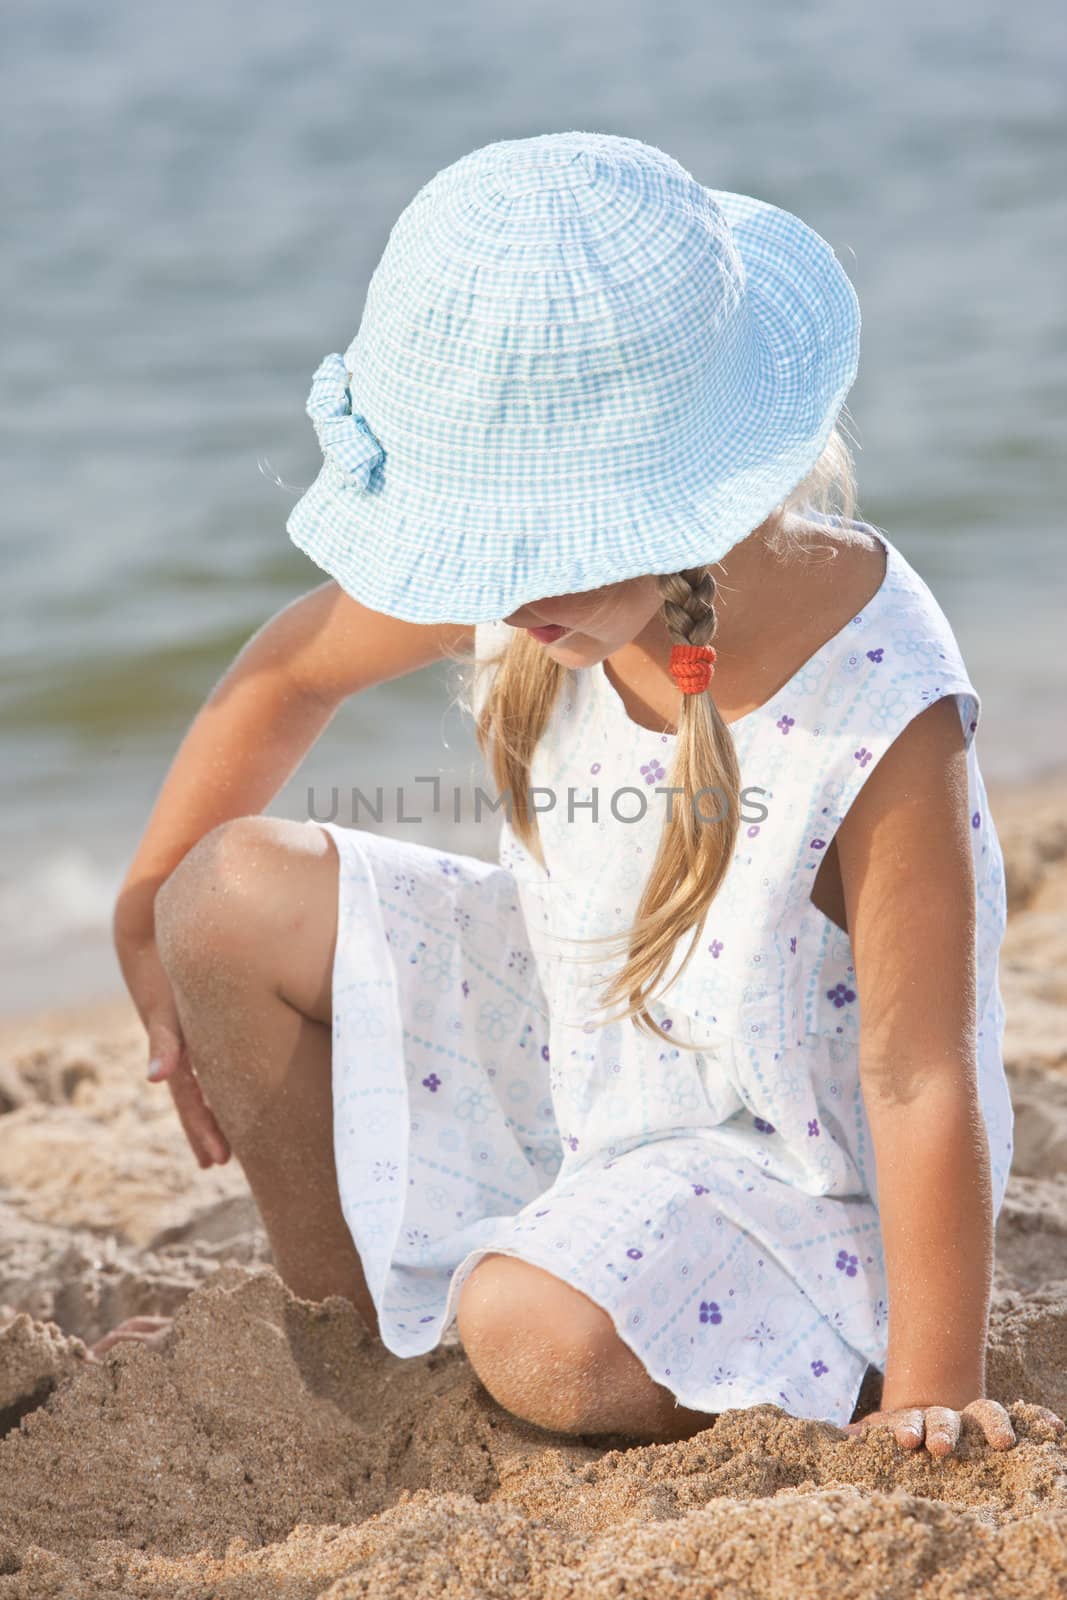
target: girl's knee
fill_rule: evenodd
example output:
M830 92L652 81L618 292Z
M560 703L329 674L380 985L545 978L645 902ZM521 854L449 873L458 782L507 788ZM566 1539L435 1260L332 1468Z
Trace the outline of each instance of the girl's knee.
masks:
M547 1272L516 1258L491 1253L478 1262L464 1284L457 1305L457 1326L465 1352L481 1382L501 1407L521 1419L546 1429L571 1433L585 1432L596 1426L604 1375L618 1340L610 1317L584 1295Z
M302 826L289 820L252 815L226 820L202 836L189 850L156 892L154 917L157 946L162 963L171 977L187 979L206 969L214 972L234 961L253 962L265 939L272 934L288 890L292 892L292 878L286 879L286 868L294 843L293 830Z

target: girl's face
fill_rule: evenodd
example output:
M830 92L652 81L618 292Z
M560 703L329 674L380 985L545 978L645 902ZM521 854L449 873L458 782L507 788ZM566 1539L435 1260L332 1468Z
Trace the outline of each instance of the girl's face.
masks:
M590 591L540 599L523 604L503 619L509 626L522 629L563 628L557 637L531 635L563 665L578 667L592 665L643 635L667 634L660 612L662 597L655 575L632 578Z

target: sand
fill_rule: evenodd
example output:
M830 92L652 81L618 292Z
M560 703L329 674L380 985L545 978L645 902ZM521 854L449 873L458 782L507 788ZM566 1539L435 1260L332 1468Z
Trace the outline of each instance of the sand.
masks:
M1067 776L989 793L1009 869L1010 922L1000 974L1008 1012L1007 1056L1017 1117L1015 1164L999 1226L989 1352L989 1392L1009 1408L1019 1439L1013 1450L994 1451L968 1422L955 1456L906 1455L887 1434L858 1440L768 1405L724 1412L708 1430L682 1444L642 1446L548 1434L512 1418L481 1388L453 1334L437 1352L404 1362L377 1347L346 1300L298 1301L282 1284L238 1163L199 1169L164 1088L146 1083L141 1025L127 999L7 1021L0 1040L0 1600L146 1597L178 1600L538 1597L724 1597L1022 1597L1067 1596L1067 1443L1039 1419L1037 1403L1067 1416ZM122 1342L95 1365L84 1344L134 1313L176 1315L162 1349Z

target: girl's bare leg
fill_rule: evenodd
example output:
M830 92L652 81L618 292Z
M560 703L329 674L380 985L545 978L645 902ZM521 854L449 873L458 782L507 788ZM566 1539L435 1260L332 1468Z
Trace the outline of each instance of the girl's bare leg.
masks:
M173 989L188 1056L210 1107L248 1179L269 1236L277 1270L294 1295L313 1302L338 1294L350 1300L375 1336L380 1332L362 1268L340 1206L333 1150L332 1099L332 971L337 928L338 862L333 840L316 825L251 816L223 824L198 842L169 877L155 899L158 951ZM580 1433L622 1432L651 1441L689 1437L715 1418L675 1407L670 1393L652 1381L599 1307L552 1275L513 1257L489 1255L470 1275L457 1305L460 1337L476 1372L504 1409L546 1428ZM140 1335L152 1343L169 1330L148 1327Z
M350 1300L371 1332L378 1337L377 1317L353 1241L341 1211L333 1149L331 986L337 924L338 858L332 839L315 825L265 817L241 817L214 829L194 846L162 886L156 898L156 935L160 957L172 986L188 1055L204 1096L247 1177L268 1234L277 1271L294 1295L313 1302L338 1294Z

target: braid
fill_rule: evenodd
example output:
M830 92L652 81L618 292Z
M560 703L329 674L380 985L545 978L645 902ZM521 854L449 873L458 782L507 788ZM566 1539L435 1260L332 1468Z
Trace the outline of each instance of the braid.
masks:
M717 589L716 579L710 567L696 567L677 573L660 575L659 584L663 599L663 611L667 627L673 642L683 644L706 645L711 643L717 631L718 619L714 605Z
M625 963L612 977L602 998L607 1006L621 1000L634 1024L657 1038L671 1040L648 1010L653 990L671 965L676 946L685 935L693 936L676 978L692 956L711 902L732 860L738 826L741 777L733 739L709 693L683 694L674 764L669 783L686 797L667 820L630 932ZM709 645L717 632L716 580L709 567L700 566L657 576L666 628L674 644ZM717 791L723 802L722 820L697 820L690 798L698 792Z

